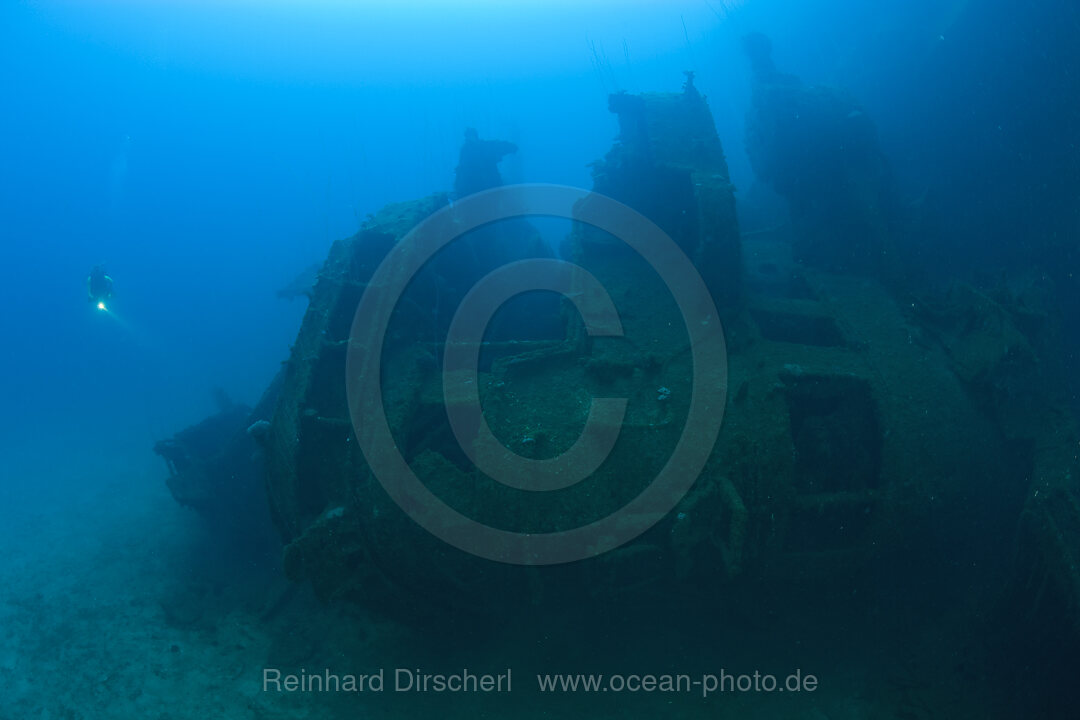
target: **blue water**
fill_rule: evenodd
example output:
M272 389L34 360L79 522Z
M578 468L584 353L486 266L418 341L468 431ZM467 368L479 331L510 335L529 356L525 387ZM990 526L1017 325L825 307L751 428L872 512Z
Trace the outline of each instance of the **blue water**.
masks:
M11 0L0 6L0 442L0 517L23 530L5 540L4 561L27 597L78 536L91 547L116 524L145 523L146 511L169 513L169 547L200 531L164 495L164 466L150 453L154 443L214 412L216 387L235 400L253 405L286 358L303 316L306 302L281 300L274 293L384 205L451 188L464 128L516 143L520 151L501 165L506 182L551 182L591 188L590 163L606 153L619 129L606 104L609 92L679 91L685 70L696 70L698 88L708 97L739 199L757 182L743 145L752 84L738 38L753 30L771 36L777 66L811 83L846 88L874 120L901 204L930 197L941 210L937 236L922 253L924 274L938 280L982 278L1021 263L1051 276L1064 332L1060 359L1076 378L1080 327L1077 251L1080 215L1080 8L1071 1L929 0L885 4L850 0L674 0L662 2L514 2L174 1L30 2ZM106 263L116 289L107 313L87 304L85 278L94 263ZM106 517L72 536L27 517ZM21 684L20 717L63 717ZM89 700L83 717L109 717L100 697ZM36 666L27 658L3 669L9 679ZM39 563L47 570L32 577L16 560ZM1075 386L1060 391L1076 407ZM155 544L144 535L123 542Z

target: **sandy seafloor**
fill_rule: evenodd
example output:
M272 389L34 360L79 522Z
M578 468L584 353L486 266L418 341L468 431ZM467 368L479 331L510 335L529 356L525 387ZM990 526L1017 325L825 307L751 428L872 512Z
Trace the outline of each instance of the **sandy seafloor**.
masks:
M630 696L538 695L532 675L539 671L643 671L693 663L695 638L629 627L598 640L533 626L477 637L411 630L352 608L323 608L303 586L290 589L274 559L238 559L223 551L195 514L175 504L164 485L165 469L150 453L134 448L118 452L53 457L40 476L23 466L20 484L0 484L0 712L0 720L205 719L285 720L291 718L592 718L671 717L806 718L813 719L985 717L986 694L978 670L964 656L964 640L951 640L949 632L961 627L947 615L913 633L901 623L881 623L868 613L864 632L840 632L776 618L771 629L732 627L730 635L718 634L716 656L702 660L710 668L720 661L734 668L777 667L777 657L815 669L821 681L814 696L725 695L709 698L655 694ZM330 669L342 673L400 666L449 671L464 666L480 671L514 668L514 692L509 696L275 694L261 691L263 667ZM559 667L565 657L583 658L581 667Z

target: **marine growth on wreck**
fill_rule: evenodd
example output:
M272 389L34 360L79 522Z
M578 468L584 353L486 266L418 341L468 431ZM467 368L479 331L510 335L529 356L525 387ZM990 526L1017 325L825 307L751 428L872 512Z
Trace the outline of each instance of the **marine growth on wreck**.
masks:
M665 0L661 2L381 2L47 3L1 6L0 233L5 247L0 452L0 720L602 719L1075 720L1080 702L1080 120L1080 5L1075 0L871 3L854 0Z
M347 395L347 356L358 322L357 307L382 261L430 217L502 184L497 165L515 147L466 133L455 191L386 206L353 236L335 243L317 276L302 327L262 412L231 421L255 440L288 577L311 585L323 601L354 603L401 619L439 617L466 623L513 617L521 606L542 618L575 601L598 613L610 601L663 610L674 595L697 602L754 603L752 592L841 603L910 565L929 576L953 573L959 586L1011 567L1007 606L1023 613L1051 612L1064 632L1077 633L1080 580L1076 564L1075 423L1054 393L1051 338L1040 310L960 284L944 293L923 293L881 269L894 237L884 160L872 142L872 124L855 105L774 70L763 37L745 40L753 62L754 102L749 121L751 158L789 205L792 223L740 236L735 193L708 103L687 72L682 92L610 95L620 132L610 151L593 165L594 192L629 206L668 235L701 276L717 314L694 320L722 324L727 352L710 380L722 399L723 426L698 477L670 511L632 541L574 564L540 568L481 560L428 533L386 493L359 445ZM621 239L577 221L556 253L598 278L617 309L623 331L616 337L592 336L570 297L521 294L500 308L475 351L483 417L506 452L535 460L556 457L574 445L586 424L594 397L626 398L625 413L611 452L587 480L551 493L523 493L480 472L448 422L444 369L445 334L470 288L495 269L517 261L556 257L527 218L472 229L425 264L396 304L377 363L381 398L396 448L424 485L452 509L476 521L518 533L551 534L587 525L634 500L656 477L684 435L694 388L693 346L685 317L654 268ZM170 461L177 500L211 510L189 486L214 479L179 452L200 453L194 428L158 450ZM859 149L815 144L816 159L792 152L828 128L865 138ZM813 127L783 125L795 105L815 119ZM831 223L830 216L860 217L859 226Z

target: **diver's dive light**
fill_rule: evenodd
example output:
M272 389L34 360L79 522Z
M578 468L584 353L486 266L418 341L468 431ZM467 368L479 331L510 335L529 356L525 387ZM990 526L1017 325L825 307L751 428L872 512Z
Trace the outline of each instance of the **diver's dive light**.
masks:
M107 311L107 307L103 301L99 301L97 304L97 308L102 311Z

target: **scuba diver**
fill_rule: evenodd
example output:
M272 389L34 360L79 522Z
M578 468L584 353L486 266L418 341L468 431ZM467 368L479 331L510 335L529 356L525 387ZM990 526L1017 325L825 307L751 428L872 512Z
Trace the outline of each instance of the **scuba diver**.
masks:
M103 264L98 264L93 266L87 279L88 301L96 306L101 310L106 310L106 302L112 298L113 280L107 274Z

